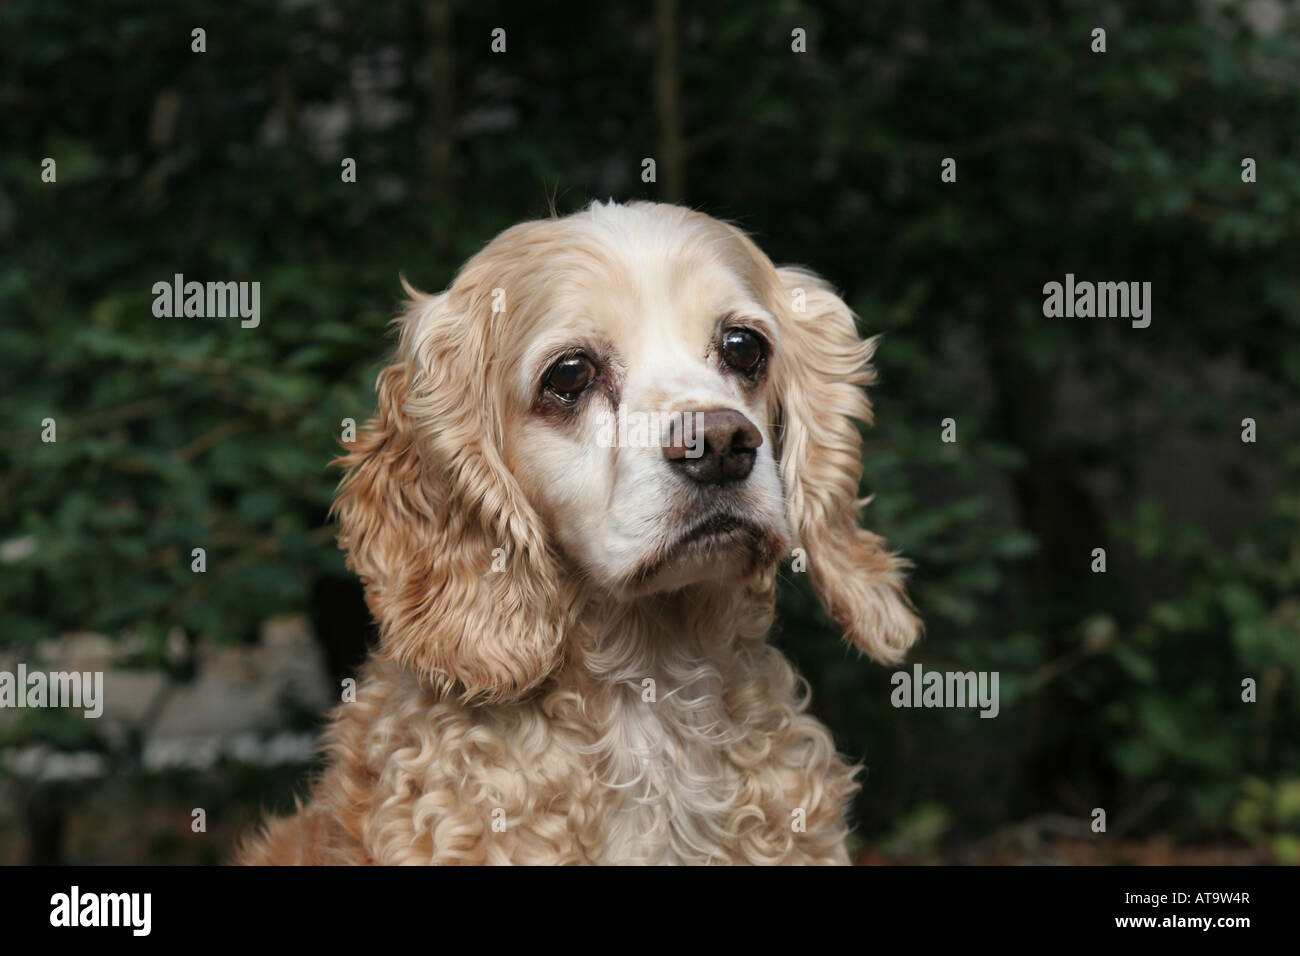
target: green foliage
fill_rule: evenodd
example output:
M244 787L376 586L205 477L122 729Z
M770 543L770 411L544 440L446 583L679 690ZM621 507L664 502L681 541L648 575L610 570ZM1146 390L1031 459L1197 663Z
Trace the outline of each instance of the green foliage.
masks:
M1288 778L1273 784L1252 776L1244 781L1239 801L1233 807L1232 820L1233 828L1253 844L1265 843L1270 844L1277 861L1287 864L1300 864L1300 779Z

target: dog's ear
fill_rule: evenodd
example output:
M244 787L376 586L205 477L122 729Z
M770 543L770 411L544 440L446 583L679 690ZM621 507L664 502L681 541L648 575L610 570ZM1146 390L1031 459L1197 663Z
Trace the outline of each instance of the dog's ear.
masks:
M921 625L904 591L902 573L908 562L888 551L880 537L858 526L860 502L856 499L862 474L860 422L871 424L873 411L863 388L875 380L870 363L877 340L859 338L853 313L823 280L798 268L777 269L782 288L780 344L771 369L779 403L778 429L781 472L787 500L788 517L798 545L804 547L812 583L825 608L844 630L847 641L881 663L897 663L919 635Z
M336 462L346 469L334 507L341 524L339 542L365 586L367 602L381 629L380 655L415 670L445 693L455 693L468 703L517 699L544 680L560 663L566 614L561 604L556 569L539 519L500 457L500 415L490 395L488 327L491 316L469 314L492 306L481 296L456 288L433 298L416 293L405 315L397 359L378 377L378 413L362 429L353 448Z

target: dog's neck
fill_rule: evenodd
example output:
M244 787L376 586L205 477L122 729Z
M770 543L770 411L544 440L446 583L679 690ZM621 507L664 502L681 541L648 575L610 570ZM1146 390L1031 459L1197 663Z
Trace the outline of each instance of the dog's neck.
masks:
M763 668L764 655L774 652L764 644L774 605L772 588L762 585L700 588L589 609L569 636L567 663L555 674L542 704L544 711L559 713L578 700L591 734L585 745L592 775L623 795L621 809L610 816L605 844L611 860L669 862L704 859L726 836L726 820L733 807L726 785L725 755L750 729L752 701L731 701L727 689L756 686L754 679L736 672Z
M771 625L775 603L771 574L739 583L696 585L666 594L655 594L631 600L590 603L580 614L566 641L568 662L564 670L574 672L573 677L596 685L635 682L639 687L645 679L680 681L687 673L703 666L723 667L743 646L764 640Z

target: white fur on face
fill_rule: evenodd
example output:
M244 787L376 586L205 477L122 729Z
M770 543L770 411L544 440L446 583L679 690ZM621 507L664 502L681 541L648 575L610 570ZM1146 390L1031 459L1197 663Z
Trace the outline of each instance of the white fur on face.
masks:
M596 206L589 215L563 220L566 238L545 243L544 255L553 257L553 268L534 269L525 287L507 292L528 299L535 313L511 374L515 393L506 425L509 466L567 554L598 585L619 594L642 594L670 590L698 581L736 578L771 560L786 546L789 535L771 425L770 398L766 382L750 383L720 360L717 346L723 332L738 323L763 333L772 352L780 349L776 320L715 249L719 238L680 216L637 208ZM665 459L660 436L636 428L665 422L669 414L735 409L757 428L763 439L748 477L722 485L698 485ZM542 381L557 356L579 348L596 362L599 376L568 412L543 396ZM700 538L693 544L675 547L677 540L706 520L724 517L744 523L742 532ZM628 423L627 445L608 441L621 413Z

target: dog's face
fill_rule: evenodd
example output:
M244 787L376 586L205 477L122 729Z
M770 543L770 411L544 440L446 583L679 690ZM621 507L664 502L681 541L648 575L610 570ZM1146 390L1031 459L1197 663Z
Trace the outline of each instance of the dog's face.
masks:
M552 250L548 280L506 290L506 300L529 298L532 321L508 350L509 408L504 416L506 463L564 552L588 578L616 598L670 590L702 580L738 580L774 562L789 546L789 528L777 465L771 368L779 359L781 336L777 316L718 246L730 237L710 219L669 214L561 220L538 227L555 235L534 238Z
M679 206L601 204L564 219L525 223L504 232L467 263L445 294L415 297L403 320L398 359L379 378L379 411L342 462L348 469L336 505L342 524L341 540L383 631L383 651L469 699L511 699L544 679L564 659L564 634L579 604L632 601L706 582L742 585L792 555L851 642L879 660L897 661L919 629L901 588L902 562L857 523L861 441L857 423L871 421L865 392L874 342L860 340L852 313L819 278L797 269L777 269L738 229Z

